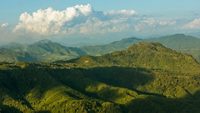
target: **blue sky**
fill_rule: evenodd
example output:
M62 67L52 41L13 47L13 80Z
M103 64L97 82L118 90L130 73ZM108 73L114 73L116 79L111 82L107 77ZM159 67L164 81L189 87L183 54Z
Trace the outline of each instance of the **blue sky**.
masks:
M46 38L63 42L64 41L74 40L81 39L78 41L86 41L85 38L92 38L96 40L111 40L116 39L129 37L133 36L142 37L148 37L172 34L180 33L189 34L200 34L200 0L117 0L48 0L1 0L0 7L0 43L7 43L15 41L22 42L22 41L27 42L39 40Z
M20 14L27 11L28 12L32 12L38 9L43 8L52 7L56 9L63 9L67 7L79 4L83 4L90 3L96 10L105 11L112 10L129 9L133 9L143 14L151 14L160 15L173 16L178 14L178 16L182 16L185 14L189 14L193 13L194 15L200 11L199 4L200 6L200 0L117 0L119 1L113 0L1 0L0 7L0 20L2 21L6 21L12 23L16 22L17 21Z

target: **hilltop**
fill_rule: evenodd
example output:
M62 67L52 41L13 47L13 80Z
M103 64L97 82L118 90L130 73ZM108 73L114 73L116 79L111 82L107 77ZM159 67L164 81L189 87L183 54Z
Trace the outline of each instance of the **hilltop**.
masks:
M106 54L102 56L97 57L87 56L79 58L80 59L71 60L68 62L73 62L81 64L79 65L89 66L93 66L97 65L102 66L109 66L116 65L114 66L133 67L138 67L154 69L162 69L174 71L184 71L199 72L199 65L195 59L190 55L179 53L171 49L167 48L159 43L140 42L140 43L132 45L126 50L119 51L108 54Z

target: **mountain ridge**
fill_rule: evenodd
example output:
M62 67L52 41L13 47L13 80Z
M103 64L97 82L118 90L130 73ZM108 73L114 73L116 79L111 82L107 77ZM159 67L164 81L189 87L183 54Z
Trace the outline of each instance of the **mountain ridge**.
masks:
M70 63L73 62L81 64L86 64L82 66L93 65L108 66L112 65L130 67L153 68L151 69L164 69L178 71L182 70L183 71L188 71L199 72L199 63L190 55L177 52L174 50L168 48L159 43L140 42L136 44L134 44L126 49L127 50L118 51L95 57L89 56L81 57L77 59L73 60L69 60ZM191 65L191 68L188 67L188 65Z
M20 61L29 62L53 62L61 60L68 60L80 57L86 55L96 56L100 56L106 54L116 51L119 51L127 49L130 45L135 44L141 42L157 42L162 44L167 47L177 51L180 52L190 54L200 62L200 39L197 38L192 36L181 34L176 34L174 35L170 35L157 38L141 39L134 37L124 39L107 44L94 46L72 47L68 47L60 44L56 42L53 42L49 40L42 40L29 45L19 44L15 44L4 46L0 48L0 62L16 62Z
M123 39L119 41L115 41L119 44L116 44L116 45L112 47L114 47L116 46L116 48L109 49L109 46L111 46L111 48L113 43L112 43L105 45L99 46L95 48L95 46L91 46L90 48L85 49L85 51L89 51L89 55L98 56L109 53L113 52L114 51L118 51L127 49L129 45L135 44L139 42L157 42L162 44L167 47L175 50L180 52L190 54L197 59L198 62L200 62L200 39L189 35L179 34L175 34L173 35L164 36L156 38L141 39L135 38L131 38ZM135 42L135 39L139 39L137 40ZM124 46L119 46L122 45ZM98 55L97 54L98 52Z

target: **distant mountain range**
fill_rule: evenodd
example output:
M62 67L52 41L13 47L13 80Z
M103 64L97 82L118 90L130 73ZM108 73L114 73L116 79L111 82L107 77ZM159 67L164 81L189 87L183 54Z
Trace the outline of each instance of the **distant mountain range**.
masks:
M190 54L198 61L200 62L200 39L192 36L188 36L183 34L177 34L173 35L165 36L157 38L141 39L135 37L123 39L122 40L103 45L90 46L76 47L69 47L53 42L49 40L43 40L29 45L25 45L17 44L13 43L6 46L1 47L0 50L0 62L15 62L19 61L28 62L52 62L62 60L68 60L80 57L81 56L89 55L94 56L99 56L116 51L127 49L130 45L135 44L139 42L158 42L164 45L165 46L180 52Z

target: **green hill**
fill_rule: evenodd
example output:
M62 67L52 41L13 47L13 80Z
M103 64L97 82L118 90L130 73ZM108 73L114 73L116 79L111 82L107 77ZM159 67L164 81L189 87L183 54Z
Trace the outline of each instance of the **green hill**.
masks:
M78 63L85 66L89 65L89 66L93 65L106 66L113 66L134 67L138 67L154 69L163 69L173 71L184 71L199 72L199 65L193 57L189 55L185 54L179 53L171 49L167 48L162 45L158 43L153 43L141 42L132 46L131 46L126 50L115 52L101 56L97 57L88 56L82 57L81 58L69 61L69 62L73 62Z
M164 37L154 38L145 39L131 38L123 39L119 41L114 42L109 44L96 46L90 46L82 47L81 49L85 51L88 55L97 56L109 53L116 51L124 50L126 49L133 44L140 42L144 42L142 41L149 42L157 42L162 44L165 46L180 52L191 54L193 56L200 62L200 39L195 37L182 34L174 34L176 35L162 36Z
M57 43L47 40L43 40L30 45L11 44L0 49L0 62L15 62L19 61L26 62L51 62L64 59L69 59L76 58L86 53L83 52L83 51L78 48L68 47L66 47Z

